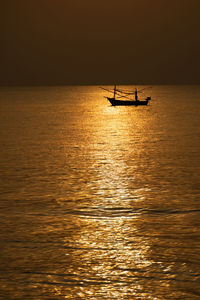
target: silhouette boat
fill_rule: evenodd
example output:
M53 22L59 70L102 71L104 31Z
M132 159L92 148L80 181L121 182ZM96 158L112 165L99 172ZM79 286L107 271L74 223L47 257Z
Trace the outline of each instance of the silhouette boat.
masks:
M130 105L137 106L143 105L142 106L148 105L148 104L151 99L151 97L148 97L144 100L139 100L138 97L138 93L147 88L142 89L138 91L136 87L135 89L136 90L132 92L128 91L118 90L115 84L113 91L114 94L113 97L104 97L110 102L112 106L122 106L122 105L126 106ZM111 90L103 88L101 89L111 92ZM134 95L134 99L129 98ZM118 97L118 99L115 98Z

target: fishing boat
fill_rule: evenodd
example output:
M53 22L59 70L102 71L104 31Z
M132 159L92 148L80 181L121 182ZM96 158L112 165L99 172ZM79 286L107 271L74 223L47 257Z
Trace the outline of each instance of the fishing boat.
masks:
M115 84L113 91L113 97L104 97L110 102L112 106L122 106L122 105L126 106L131 105L138 106L142 105L143 106L148 105L148 104L151 99L151 97L147 97L147 98L143 100L139 100L138 97L138 93L142 92L146 88L139 90L138 91L136 87L135 90L133 92L129 91L118 90ZM111 92L111 90L103 88L101 89ZM132 100L131 97L134 96L134 97ZM118 97L118 99L115 98Z

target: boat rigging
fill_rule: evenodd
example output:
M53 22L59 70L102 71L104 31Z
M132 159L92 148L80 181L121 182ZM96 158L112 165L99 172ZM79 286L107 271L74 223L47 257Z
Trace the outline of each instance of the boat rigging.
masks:
M151 97L148 97L144 100L139 100L138 97L138 93L139 93L148 88L142 88L144 89L137 90L137 88L136 87L134 91L129 91L121 90L117 89L117 87L115 84L113 91L109 89L104 88L100 88L102 89L109 92L113 92L113 97L105 97L113 106L124 105L132 105L136 106L143 105L148 105L148 104L151 99ZM133 100L131 96L135 96ZM118 99L115 98L117 97Z

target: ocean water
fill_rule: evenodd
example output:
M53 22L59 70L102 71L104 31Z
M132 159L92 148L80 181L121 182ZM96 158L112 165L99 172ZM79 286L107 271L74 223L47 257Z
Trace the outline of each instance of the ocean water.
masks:
M0 221L0 299L172 299L200 299L200 122L200 86L155 86L144 94L153 98L148 107L112 107L104 97L107 93L96 87L75 87L0 88Z

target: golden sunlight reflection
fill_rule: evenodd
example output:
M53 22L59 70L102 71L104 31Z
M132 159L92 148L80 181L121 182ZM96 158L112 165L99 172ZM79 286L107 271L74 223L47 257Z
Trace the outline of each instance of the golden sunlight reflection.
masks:
M81 285L77 293L81 296L98 295L104 295L103 299L118 297L119 299L122 292L126 295L137 295L138 290L143 291L144 287L141 282L141 273L153 263L148 255L149 247L147 241L140 236L134 235L137 231L137 219L127 220L121 217L109 218L87 218L83 217L81 221L80 231L75 233L73 247L70 254L68 253L71 269L68 266L68 270L74 275L72 280L80 280ZM66 244L69 242L66 239Z
M89 160L92 164L87 168L91 169L96 178L95 182L86 181L85 187L81 192L87 199L84 206L79 207L75 214L70 221L78 230L73 233L73 242L70 252L68 248L66 259L71 262L68 271L73 274L73 280L79 280L81 284L76 294L81 298L92 296L101 297L101 299L107 299L120 298L122 294L133 297L139 291L144 294L144 288L140 279L142 271L153 264L149 255L149 245L147 240L142 238L138 233L138 226L141 216L138 212L134 213L133 209L133 202L143 201L145 192L147 192L148 188L132 188L132 183L134 180L134 173L130 174L129 166L124 162L130 154L130 147L133 147L132 151L140 151L132 139L132 129L133 123L131 118L134 118L135 126L142 128L142 123L137 118L137 112L133 115L127 110L122 110L111 107L106 107L104 112L96 123L96 127L91 128L89 124L91 120L87 120L88 128L90 128L90 144L93 148L88 151ZM89 196L88 188L93 194L93 196ZM64 243L69 244L68 237Z
M112 202L114 198L115 203L122 204L123 200L127 199L136 201L143 200L148 189L146 186L138 189L133 189L133 183L135 179L135 175L133 171L137 171L137 163L134 158L136 154L138 156L141 149L137 144L137 137L133 139L133 129L135 132L142 130L143 124L143 120L138 116L137 111L134 113L130 113L130 110L121 110L120 108L112 107L106 107L101 119L100 119L97 127L93 133L93 144L96 151L91 153L94 157L94 167L97 171L98 175L97 183L98 187L97 195L102 196ZM130 168L126 161L130 161L132 167Z

